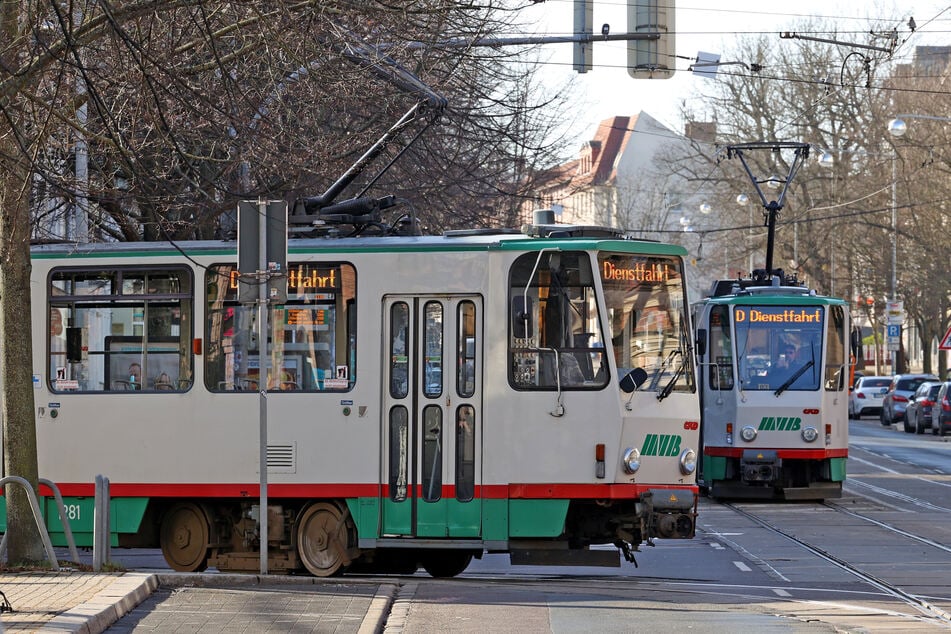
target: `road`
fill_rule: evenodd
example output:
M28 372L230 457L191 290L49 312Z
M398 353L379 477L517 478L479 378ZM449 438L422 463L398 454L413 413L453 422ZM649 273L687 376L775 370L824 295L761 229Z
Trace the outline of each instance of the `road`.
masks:
M903 434L896 426L885 428L874 418L851 422L849 477L842 498L826 503L749 503L721 504L703 498L696 539L660 541L637 554L637 567L627 563L618 568L543 568L512 566L505 555L485 555L454 580L434 580L422 573L399 577L343 576L341 582L394 584L399 588L388 619L387 632L508 632L655 631L723 632L744 629L760 632L898 631L951 632L951 448L951 438ZM201 594L159 592L132 620L122 619L111 632L150 631L147 612L171 614ZM115 551L114 559L129 568L168 573L159 551ZM358 631L352 615L331 623L333 631ZM299 588L266 591L291 592L285 605L300 605ZM212 589L193 589L189 592L217 592Z

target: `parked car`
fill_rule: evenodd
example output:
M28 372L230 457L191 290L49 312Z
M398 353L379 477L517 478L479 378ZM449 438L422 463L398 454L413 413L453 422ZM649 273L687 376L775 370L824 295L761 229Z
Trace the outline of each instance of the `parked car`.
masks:
M922 383L910 398L906 408L905 418L903 426L906 433L913 433L922 434L925 429L930 429L932 422L932 410L942 383L926 381Z
M909 399L924 381L939 382L939 378L932 374L899 374L894 376L883 399L880 419L881 423L886 426L904 420L905 410Z
M854 371L852 375L852 382L849 388L851 392L853 390L860 379L865 376L863 372L859 371Z
M936 435L944 436L946 432L951 431L951 381L946 381L942 383L936 398L936 402L932 409L932 433Z
M891 382L891 378L886 376L863 376L856 381L854 387L849 396L848 410L850 418L858 419L865 415L880 415L883 399Z

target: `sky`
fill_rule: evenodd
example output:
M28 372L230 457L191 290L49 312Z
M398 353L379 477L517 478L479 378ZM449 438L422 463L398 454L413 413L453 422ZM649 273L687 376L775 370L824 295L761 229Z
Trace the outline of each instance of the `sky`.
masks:
M731 60L726 56L739 34L774 33L776 47L788 42L779 37L780 32L797 30L803 20L817 16L834 23L839 34L827 36L842 40L865 42L863 34L872 29L899 27L899 41L906 40L896 51L895 60L910 61L916 45L951 45L951 4L946 0L911 0L899 3L888 0L803 0L780 2L769 0L676 0L676 72L671 79L634 79L626 73L626 41L597 42L593 50L593 70L581 75L572 69L572 43L545 46L549 55L543 66L543 75L555 86L576 75L579 112L585 112L571 132L579 134L579 142L593 134L599 121L617 115L635 115L642 110L674 130L682 132L680 113L681 101L694 110L703 108L696 92L704 87L703 83L717 80L693 74L687 70L700 51L723 55L720 62L756 60ZM536 27L535 35L567 35L573 31L573 0L545 0L532 4L530 0L518 0L522 18ZM594 0L594 32L600 33L602 24L610 24L610 34L627 32L626 0ZM906 26L909 17L914 17L917 28L913 34ZM848 37L857 31L855 39Z

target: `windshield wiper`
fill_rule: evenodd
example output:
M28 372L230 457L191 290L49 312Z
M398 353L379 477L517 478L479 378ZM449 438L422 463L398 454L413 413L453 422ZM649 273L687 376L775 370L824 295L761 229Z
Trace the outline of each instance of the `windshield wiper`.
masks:
M809 360L774 392L775 396L779 396L785 391L807 370L814 365L814 360Z
M672 362L676 355L681 355L681 363L671 379L657 395L657 400L662 401L670 395L679 379L684 375L689 364L689 360L693 358L693 349L687 331L685 315L681 311L680 316L680 349L672 351L665 363ZM684 355L685 350L689 356ZM691 384L688 378L688 386Z
M687 365L686 359L683 359L677 370L671 379L657 395L657 400L661 401L670 395L678 379L683 375Z
M678 349L675 349L670 351L657 368L651 378L650 384L647 389L653 392L657 387L661 378L676 356L682 352Z

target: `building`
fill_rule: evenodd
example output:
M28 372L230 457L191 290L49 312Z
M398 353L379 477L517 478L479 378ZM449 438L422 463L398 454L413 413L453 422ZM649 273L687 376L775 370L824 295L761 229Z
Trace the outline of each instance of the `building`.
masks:
M691 147L691 140L713 143L716 130L714 122L688 122L685 135L678 134L643 111L634 116L615 116L600 122L593 138L583 143L577 157L536 176L536 186L530 200L523 205L522 217L527 220L535 209L552 209L558 223L604 226L620 229L636 237L680 243L693 252L699 249L698 237L691 235L705 193L696 190L677 169L686 161L696 161L697 149ZM706 217L703 224L709 224L714 218Z

